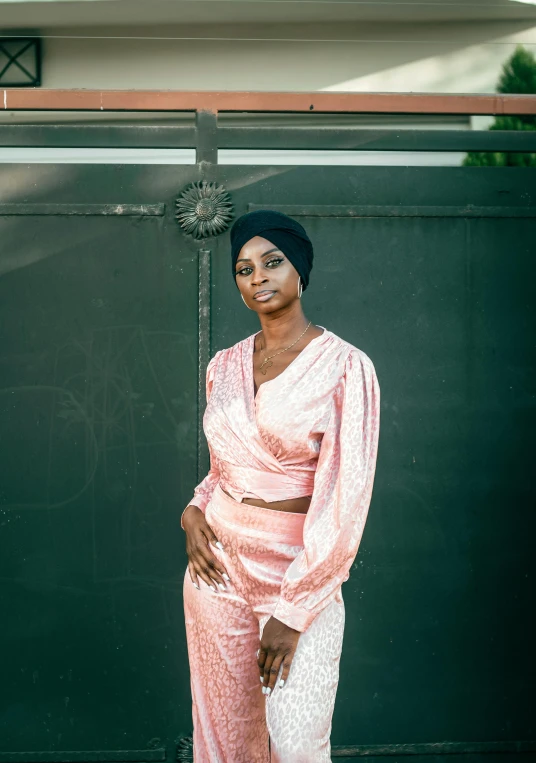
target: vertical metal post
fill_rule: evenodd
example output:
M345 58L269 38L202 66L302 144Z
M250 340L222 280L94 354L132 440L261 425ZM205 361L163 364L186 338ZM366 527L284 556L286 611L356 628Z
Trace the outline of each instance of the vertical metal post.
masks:
M203 110L196 111L196 161L198 165L204 163L216 165L218 160L217 131L217 113L213 111Z
M205 388L206 370L211 354L211 318L210 291L211 269L211 250L201 249L198 252L198 378L197 458L197 482L201 481L207 473L209 466L209 459L203 429L203 416L206 405L206 392Z
M197 451L197 460L198 482L203 479L209 468L209 459L203 429L203 416L206 405L206 392L205 388L206 370L211 354L211 250L201 248L198 252L198 390ZM201 178L210 181L217 171L218 152L217 141L217 111L199 110L196 113L196 160Z

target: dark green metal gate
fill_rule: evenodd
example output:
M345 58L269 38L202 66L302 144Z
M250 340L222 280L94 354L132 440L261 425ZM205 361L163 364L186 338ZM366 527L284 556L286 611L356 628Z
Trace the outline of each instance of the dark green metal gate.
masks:
M207 464L200 432L204 371L210 354L258 329L254 316L242 306L230 275L228 232L197 240L183 231L175 218L175 200L194 182L216 183L230 195L236 215L258 207L276 208L301 220L315 244L316 260L304 306L309 317L363 349L374 361L382 389L381 436L375 488L366 531L349 581L343 588L348 618L332 737L334 757L505 752L494 761L536 750L530 678L533 648L530 627L534 535L531 443L534 429L534 261L536 233L536 172L526 168L217 166L216 146L269 147L274 138L257 129L218 128L212 114L199 114L197 127L109 132L103 137L89 127L62 128L64 145L197 145L198 165L0 165L0 369L0 434L2 446L0 596L2 615L0 761L132 761L186 759L189 750L181 739L191 732L189 678L180 590L187 561L178 517ZM416 135L292 131L280 130L279 144L318 147L415 148ZM420 150L487 147L536 151L525 134L436 134L420 134ZM58 128L34 128L23 133L27 145L58 141ZM3 146L22 140L11 128L0 128Z

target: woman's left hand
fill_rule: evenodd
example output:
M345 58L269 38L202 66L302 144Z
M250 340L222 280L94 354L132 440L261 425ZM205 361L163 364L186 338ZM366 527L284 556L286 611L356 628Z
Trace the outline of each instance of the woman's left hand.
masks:
M263 692L269 696L274 688L279 671L282 663L283 667L280 683L286 681L301 633L291 628L273 617L271 617L264 626L258 658L258 664L262 681Z

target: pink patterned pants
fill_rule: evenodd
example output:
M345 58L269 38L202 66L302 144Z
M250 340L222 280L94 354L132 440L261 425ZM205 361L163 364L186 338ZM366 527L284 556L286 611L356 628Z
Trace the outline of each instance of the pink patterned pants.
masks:
M226 568L231 579L226 591L214 592L199 578L200 591L194 587L187 568L184 578L184 607L191 680L195 763L327 763L331 762L330 733L338 681L345 617L341 590L300 637L287 681L282 689L277 685L269 698L263 695L256 655L264 627L273 612L286 569L303 547L303 526L306 515L261 508L237 502L217 487L206 510L207 521L224 547L224 551L210 547Z

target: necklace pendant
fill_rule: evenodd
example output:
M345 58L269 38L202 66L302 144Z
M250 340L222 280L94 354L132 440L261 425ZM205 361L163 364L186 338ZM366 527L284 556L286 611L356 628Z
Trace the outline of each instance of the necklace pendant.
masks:
M263 375L266 375L267 371L267 368L271 367L273 364L272 360L266 359L265 360L261 365L259 370L260 370ZM262 368L266 365L266 369Z

